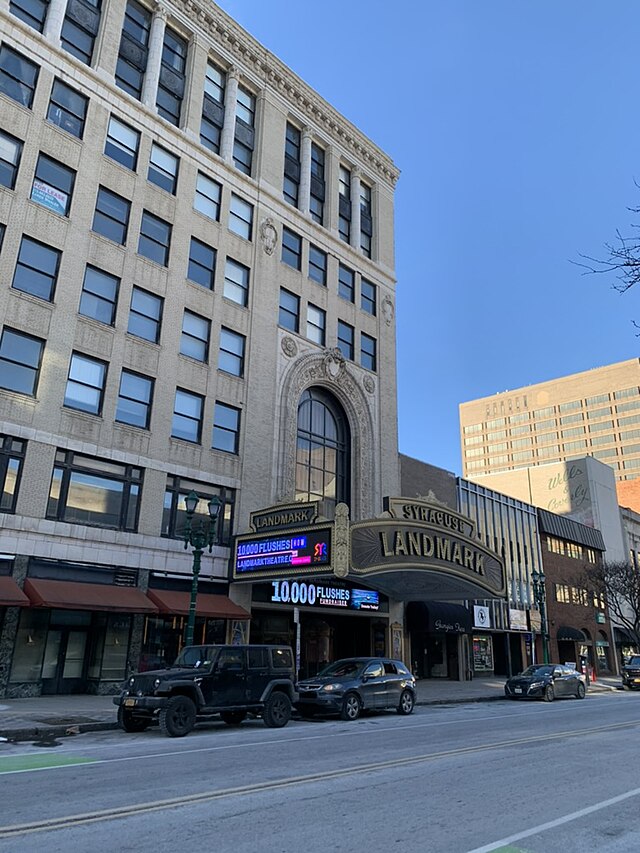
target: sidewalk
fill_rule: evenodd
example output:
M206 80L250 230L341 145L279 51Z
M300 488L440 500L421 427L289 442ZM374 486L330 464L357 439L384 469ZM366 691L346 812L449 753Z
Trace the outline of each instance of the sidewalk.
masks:
M117 729L116 717L117 709L110 696L74 695L56 695L24 699L0 699L0 738L11 741L33 740L44 744L48 741L85 732ZM493 701L503 699L505 678L501 677L476 677L473 681L459 682L438 679L418 680L418 705L442 705ZM620 677L602 678L590 685L589 694L620 690Z

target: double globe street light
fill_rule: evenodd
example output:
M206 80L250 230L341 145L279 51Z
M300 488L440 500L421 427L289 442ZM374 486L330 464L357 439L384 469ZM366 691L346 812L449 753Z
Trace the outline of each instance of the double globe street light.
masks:
M535 570L531 574L532 581L534 601L538 608L540 613L543 654L543 661L545 665L549 663L548 633L547 629L545 576L543 572Z
M199 575L201 567L201 557L206 547L210 554L215 540L218 520L221 507L221 501L217 496L213 496L207 503L209 518L206 522L202 516L194 526L194 517L199 501L198 495L192 490L185 499L186 513L186 523L183 533L184 547L185 551L189 546L193 548L192 583L188 619L185 641L186 645L193 645Z

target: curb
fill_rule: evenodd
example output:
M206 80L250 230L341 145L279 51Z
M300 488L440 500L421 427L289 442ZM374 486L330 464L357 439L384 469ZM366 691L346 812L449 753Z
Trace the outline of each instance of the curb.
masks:
M60 726L52 726L44 728L37 726L5 730L0 730L0 737L11 743L12 742L31 740L32 741L48 741L73 737L79 734L91 732L115 730L119 728L117 722L71 723Z

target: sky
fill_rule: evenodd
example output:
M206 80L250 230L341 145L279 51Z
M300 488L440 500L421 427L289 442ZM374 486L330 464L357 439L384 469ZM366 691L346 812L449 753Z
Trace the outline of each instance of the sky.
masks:
M636 357L640 343L633 320L640 324L640 287L623 295L614 290L615 278L583 274L580 255L605 256L604 243L633 232L631 207L640 207L640 63L637 46L640 29L640 4L635 0L389 0L218 0L220 6L391 157L401 172L395 198L397 301L396 305L399 451L461 475L458 405L462 402Z

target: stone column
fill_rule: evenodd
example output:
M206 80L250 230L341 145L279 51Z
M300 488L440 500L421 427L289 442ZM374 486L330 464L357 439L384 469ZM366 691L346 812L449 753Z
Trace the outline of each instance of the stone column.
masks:
M231 162L233 158L233 152L235 132L236 109L237 99L239 71L235 68L230 68L227 74L225 97L225 108L224 123L221 136L220 155L226 162Z
M351 224L350 245L357 250L360 251L361 229L361 219L360 194L361 190L360 171L358 168L354 167L351 174Z
M311 162L311 148L312 136L311 131L308 127L304 127L302 131L301 150L301 170L299 190L299 201L298 206L301 213L308 214L310 207Z
M50 0L45 23L43 34L55 47L59 47L61 32L67 5L67 0Z
M340 159L335 147L329 145L325 152L325 168L326 172L325 177L326 186L325 211L325 223L333 235L338 236L339 184L339 173Z
M147 65L143 86L141 100L145 106L155 109L163 48L164 36L167 18L167 9L159 4L153 11L150 32Z
M183 126L188 136L195 141L199 141L204 92L204 83L207 69L208 53L208 47L205 41L199 35L193 35L189 50L189 59L186 78L187 84L183 105Z

